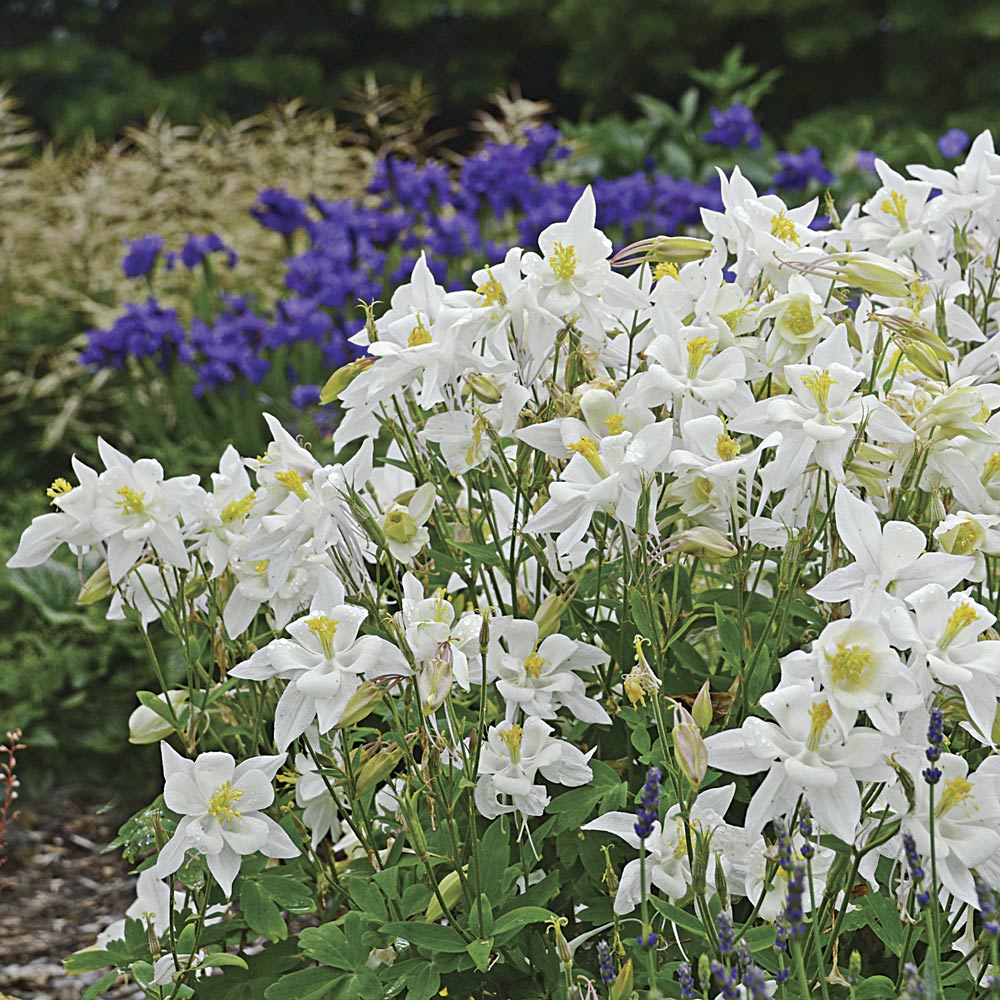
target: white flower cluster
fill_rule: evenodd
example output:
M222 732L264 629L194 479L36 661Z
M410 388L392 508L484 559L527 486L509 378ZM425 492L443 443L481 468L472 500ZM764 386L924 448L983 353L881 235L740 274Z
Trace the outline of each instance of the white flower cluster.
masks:
M450 764L477 763L475 801L482 815L540 816L550 801L545 781L572 787L591 781L590 755L566 738L573 723L604 726L629 664L613 664L606 648L559 633L559 613L574 600L588 610L575 631L598 640L600 624L616 625L617 603L601 599L601 566L616 560L663 566L743 560L727 584L748 598L798 593L828 623L778 663L758 666L778 680L740 726L707 737L708 766L731 775L762 775L741 825L727 823L735 785L701 791L684 823L672 805L648 841L647 882L677 900L691 890L690 824L706 832L731 893L759 902L765 919L780 905L764 870L774 851L762 831L807 801L820 828L850 846L866 843L874 809L895 833L866 855L861 874L872 879L879 856L902 857L906 831L925 852L930 809L926 784L901 779L921 771L930 707L947 699L974 741L995 750L1000 644L993 629L1000 582L1000 299L993 295L1000 235L1000 158L984 133L954 174L912 166L909 180L878 161L881 190L829 229L812 229L817 203L789 209L776 195L760 196L738 170L721 180L725 210L703 213L710 239L645 240L612 258L589 188L567 219L542 233L539 254L512 249L502 262L473 274L474 291L445 292L422 258L385 313L354 336L368 355L331 379L344 411L333 441L350 459L326 466L267 415L273 440L261 458L244 459L228 448L208 492L192 477L166 479L155 460L131 461L102 441L103 473L76 462L77 486L58 480L49 493L57 510L32 522L10 566L38 565L61 544L103 552L116 604L134 606L147 626L196 577L224 601L224 629L236 640L263 618L273 637L229 673L253 684L281 684L272 736L283 752L311 726L325 736L387 693L413 685L430 733L447 743ZM176 870L185 843L204 853L227 891L240 855L255 849L286 857L289 845L254 811L270 802L258 776L274 773L276 758L180 764L167 755L167 805L185 815L182 840L161 855L158 872ZM973 870L1000 882L1000 757L990 756L971 775L963 758L945 753L935 811L938 872L955 900L976 904ZM483 703L476 746L453 732L448 702ZM307 794L320 835L340 828L314 773ZM628 913L642 897L637 862L620 882L615 909ZM589 824L638 846L628 813L612 813ZM634 703L664 682L646 667L623 687ZM814 876L822 880L835 855L823 846L814 859Z

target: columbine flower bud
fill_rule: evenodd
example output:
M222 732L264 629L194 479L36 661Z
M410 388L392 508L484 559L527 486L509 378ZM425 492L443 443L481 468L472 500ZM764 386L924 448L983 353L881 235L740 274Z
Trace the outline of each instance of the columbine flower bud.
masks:
M859 287L872 294L890 297L905 297L909 291L909 284L918 277L915 272L900 265L889 259L867 251L858 251L832 255L837 263L838 278L851 286Z
M136 745L144 745L158 742L174 733L176 728L172 723L158 714L153 709L141 704L129 717L129 742ZM157 696L164 705L169 703L175 714L179 714L180 710L189 701L189 692L185 690L173 690Z
M861 971L861 957L858 950L852 950L849 958L848 973L848 983L854 983L859 979Z
M84 584L78 595L76 603L81 606L89 606L109 596L113 589L108 565L105 560L91 575Z
M715 851L715 858L716 862L714 871L716 892L721 903L725 909L729 904L728 885L723 865L721 852Z
M674 236L658 236L635 242L625 247L613 256L610 261L613 267L630 267L643 262L654 263L668 262L679 265L703 259L711 255L715 249L709 240L694 237Z
M696 894L703 895L707 886L707 874L710 855L710 840L696 828L691 828L694 835L692 866L692 888Z
M562 964L568 968L572 968L573 958L573 954L563 933L562 928L563 923L567 922L567 918L563 917L554 917L547 921L549 928L553 933L555 940L556 952L560 962Z
M339 398L342 393L352 383L354 379L373 365L376 359L369 357L364 357L351 362L339 368L332 374L323 387L320 393L320 404L327 404Z
M382 781L389 775L403 755L403 749L394 741L377 752L362 764L357 780L356 795L360 798L369 789Z
M572 594L565 594L558 591L553 591L541 602L533 619L539 627L538 642L557 632L559 628L562 614L571 603Z
M699 981L703 990L707 990L711 980L711 963L708 955L703 953L699 958L698 965L698 969Z
M699 728L690 714L683 706L678 704L674 709L674 725L672 733L675 759L680 769L694 790L698 789L707 772L708 760L707 750Z
M710 681L706 680L699 691L692 706L691 715L695 723L702 732L708 729L713 719L713 709L710 690Z
M705 526L698 526L679 533L671 539L669 547L674 550L693 555L710 562L731 557L737 554L738 550L736 546L716 530Z
M458 902L462 895L462 888L460 875L456 870L445 875L438 885L439 894L449 909L453 908ZM444 911L436 894L431 900L425 911L425 920L429 922L436 922L444 916Z
M634 989L634 982L633 961L630 957L622 967L617 978L610 988L610 994L611 1000L627 1000L632 996Z
M360 685L346 705L336 728L343 729L355 724L365 718L382 699L384 695L384 691L375 681L367 680Z
M412 541L417 535L417 524L407 508L398 503L394 503L386 513L382 526L382 530L385 536L401 544L406 544Z
M931 378L942 380L946 378L947 370L940 360L936 357L933 351L921 344L911 341L907 341L902 346L902 352L905 358L916 367L919 372Z
M482 402L488 404L496 404L502 401L502 391L490 377L475 371L465 376L465 381L473 395Z
M421 708L424 715L431 715L443 704L452 686L454 678L452 663L453 656L450 644L444 643L439 647L438 654L423 666L417 677L417 684Z

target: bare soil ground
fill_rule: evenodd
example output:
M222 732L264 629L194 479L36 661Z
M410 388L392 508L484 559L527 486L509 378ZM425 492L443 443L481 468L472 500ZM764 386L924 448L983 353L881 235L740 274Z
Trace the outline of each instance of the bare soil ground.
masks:
M94 804L85 805L72 789L54 792L43 802L20 805L20 815L9 825L6 839L7 863L0 867L0 1000L77 1000L88 985L101 976L101 972L70 976L62 969L62 960L72 952L92 944L97 934L110 922L121 917L134 898L134 880L128 874L127 866L116 853L100 853L113 838L123 817L114 814L96 815ZM107 995L117 1000L142 995L124 984Z

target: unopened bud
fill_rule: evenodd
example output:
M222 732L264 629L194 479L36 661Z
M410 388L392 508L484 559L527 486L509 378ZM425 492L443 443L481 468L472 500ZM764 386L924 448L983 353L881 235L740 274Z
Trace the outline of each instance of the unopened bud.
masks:
M944 380L947 375L946 367L935 355L933 351L924 345L913 341L906 341L902 346L902 352L905 358L917 368L923 374L933 379Z
M109 596L113 589L108 565L105 560L91 575L84 584L79 593L76 602L79 606L89 606Z
M502 399L502 391L490 377L480 373L474 372L465 376L465 381L473 395L482 402L488 404L498 404Z
M683 706L677 705L674 710L673 742L675 759L680 769L694 790L698 789L706 774L708 765L707 749L699 728L691 716Z
M453 871L445 875L438 885L438 893L445 904L450 910L458 903L462 895L461 877L457 871ZM437 894L431 900L425 911L425 920L429 922L436 922L445 915Z
M697 966L698 969L699 983L703 990L707 990L712 982L710 960L707 954L702 953L699 958Z
M630 957L623 965L610 988L610 994L611 1000L629 1000L633 994L634 988L634 980L633 961Z
M731 557L737 554L738 549L731 541L717 531L706 526L698 526L678 533L670 541L669 548L692 555L709 562Z
M136 745L144 745L158 742L174 733L176 728L173 723L145 705L141 705L129 716L129 742ZM169 704L177 715L189 699L189 692L185 688L157 695L157 699L165 705Z
M557 632L559 628L562 614L571 604L572 594L567 594L557 591L553 591L541 602L533 619L538 626L538 642Z
M367 680L362 683L347 703L336 728L343 729L353 725L365 718L382 699L385 691L375 681Z
M607 887L609 894L613 897L617 894L619 886L619 879L616 871L610 860L610 853L607 845L600 848L605 856L605 868L602 877L602 881Z
M364 763L358 775L356 789L356 796L361 797L367 791L384 780L392 771L403 755L403 749L394 741L377 752Z
M872 294L890 297L903 298L909 293L909 284L919 276L914 271L904 267L889 259L867 251L857 251L832 255L836 261L839 279L852 286L861 288Z
M861 971L861 956L858 950L852 950L849 958L848 975L849 982L855 982L859 979Z
M705 893L707 886L707 875L710 852L710 843L708 838L700 833L695 827L692 831L694 837L692 867L692 889L699 896Z
M363 357L349 363L336 370L327 381L320 392L320 404L327 404L339 398L345 389L353 382L355 378L368 369L374 364L376 359L371 357Z
M715 886L718 897L723 908L728 908L729 902L728 885L720 852L715 852L715 868L714 872L715 880Z
M548 921L549 929L554 933L556 952L561 964L569 968L572 967L573 960L573 956L562 930L562 925L567 919L563 917L554 917Z
M450 644L444 642L439 649L439 653L424 665L416 677L421 709L424 715L431 715L443 704L452 686L454 678L452 663L452 653Z
M706 731L711 724L713 717L713 708L710 689L710 681L706 680L699 691L692 705L691 714L695 723L702 732Z

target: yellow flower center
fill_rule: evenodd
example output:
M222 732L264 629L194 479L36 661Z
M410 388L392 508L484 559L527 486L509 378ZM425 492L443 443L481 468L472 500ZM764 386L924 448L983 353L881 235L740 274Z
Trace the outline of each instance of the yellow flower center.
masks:
M231 524L235 522L244 520L249 514L253 506L256 499L256 494L252 491L239 500L232 501L225 506L221 513L221 519L224 524Z
M955 609L950 616L938 644L939 650L945 650L963 630L977 621L978 615L973 605L963 601Z
M490 306L502 305L506 303L506 295L500 282L493 278L491 273L488 280L476 288L476 293L484 297L483 306Z
M906 213L907 198L897 191L891 191L888 198L882 201L880 208L882 212L896 219L903 230L908 228Z
M54 505L57 498L70 492L74 488L65 478L59 477L54 480L51 485L46 491L46 496L49 497Z
M123 515L136 515L145 513L144 499L145 493L136 491L129 486L123 486L117 490L117 494L122 498L115 502Z
M973 786L967 779L957 776L944 784L940 799L935 810L935 817L940 817L969 798L973 791Z
M269 560L261 560L255 562L252 564L255 571L262 576L267 573L269 566Z
M727 461L737 458L741 454L741 449L739 443L731 437L725 430L723 433L719 434L716 440L716 452L720 459Z
M686 346L689 359L688 366L688 378L695 378L705 359L711 355L716 344L706 336L698 336L688 341Z
M242 817L241 812L236 808L236 804L243 795L242 791L232 786L231 782L227 781L217 787L208 802L208 814L222 822L228 821Z
M520 762L520 751L523 735L523 729L519 725L515 724L506 729L500 730L499 735L506 746L510 755L512 762L516 764Z
M825 370L815 375L807 375L802 377L803 384L812 395L822 413L828 413L829 405L829 394L831 387L838 383L832 379L828 370Z
M920 280L914 280L910 283L909 292L906 301L907 306L915 313L920 313L923 308L926 299L930 293L929 286Z
M692 492L695 499L700 503L708 503L710 500L714 491L714 485L707 477L701 476L696 476L693 482Z
M605 419L604 422L608 429L608 435L615 436L620 434L625 430L624 426L625 416L620 413L614 413Z
M411 331L407 340L407 346L411 348L431 343L432 339L432 334L424 324L422 319L418 314L416 324Z
M811 306L807 303L793 303L786 310L784 319L786 327L796 336L805 336L814 330L816 324L812 312Z
M679 278L679 269L677 264L669 261L665 261L656 265L653 271L653 277L654 281L658 281L665 277Z
M396 506L386 514L383 525L383 531L391 539L402 544L408 543L414 539L417 533L417 527L414 519L407 509L401 506Z
M539 656L536 649L524 661L524 667L527 674L537 679L540 678L542 669L548 661Z
M822 701L814 704L809 711L811 722L810 730L806 743L806 748L812 751L817 750L826 727L832 716L832 711L827 701Z
M1000 474L1000 451L997 451L988 459L984 465L981 481L985 484L990 482Z
M279 483L302 500L308 500L308 495L301 474L295 470L289 470L282 472L276 473L275 478Z
M434 621L441 623L445 621L446 614L446 610L449 604L446 592L443 588L438 588L434 594Z
M474 466L477 462L479 449L481 445L484 432L486 431L487 423L483 417L477 416L473 422L472 431L472 441L466 455L466 461L470 466Z
M321 615L308 619L307 624L308 628L320 641L326 659L332 659L334 652L334 638L340 621Z
M551 256L548 260L553 273L558 281L567 281L575 276L578 259L575 249L572 245L567 247L560 242L555 242Z
M873 660L872 654L858 645L848 646L844 644L838 644L837 651L831 659L831 675L835 684L857 684L862 680L865 672L872 664Z
M720 315L720 319L729 327L730 331L735 331L736 327L741 319L749 313L750 309L750 304L748 300L735 309Z
M568 445L569 450L574 453L582 455L601 477L608 476L608 470L600 456L597 444L593 438L584 437Z
M952 543L951 551L953 554L964 555L968 554L974 549L979 538L979 532L976 525L970 522L966 521L959 528Z
M772 216L771 225L771 234L781 240L786 242L790 242L797 246L801 244L798 236L795 223L786 214L784 210Z

